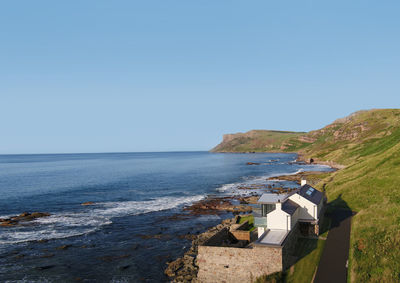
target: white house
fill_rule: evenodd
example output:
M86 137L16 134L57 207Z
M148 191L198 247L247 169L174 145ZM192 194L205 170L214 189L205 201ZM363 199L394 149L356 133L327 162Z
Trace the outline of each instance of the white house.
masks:
M290 193L284 194L264 193L259 199L257 203L261 205L261 209L259 213L254 213L254 223L258 230L259 243L275 245L280 245L292 229L299 223L300 230L319 235L319 222L324 201L324 197L323 193L306 184L305 180L302 180L301 187Z

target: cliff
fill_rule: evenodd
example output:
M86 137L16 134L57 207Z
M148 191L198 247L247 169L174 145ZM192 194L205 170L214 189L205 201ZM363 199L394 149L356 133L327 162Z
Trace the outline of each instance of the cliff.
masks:
M245 133L227 134L223 135L223 141L210 151L215 152L275 152L286 151L290 150L289 146L286 142L290 139L299 137L305 134L304 132L273 131L273 130L253 130Z

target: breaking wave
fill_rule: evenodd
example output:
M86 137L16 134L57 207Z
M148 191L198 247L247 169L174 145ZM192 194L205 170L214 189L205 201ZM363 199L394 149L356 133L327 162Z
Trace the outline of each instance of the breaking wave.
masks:
M172 209L180 206L184 206L203 199L206 195L194 195L196 196L172 197L163 197L152 200L144 201L108 202L95 203L95 205L86 207L83 211L58 214L57 212L48 217L39 218L31 222L26 225L6 228L0 231L0 244L10 244L23 242L64 238L86 234L97 230L104 226L112 223L112 218L117 217L129 216L164 210Z

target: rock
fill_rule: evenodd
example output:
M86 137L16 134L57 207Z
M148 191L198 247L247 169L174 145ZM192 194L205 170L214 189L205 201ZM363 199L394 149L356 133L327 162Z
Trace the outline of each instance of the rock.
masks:
M71 247L71 245L63 245L56 248L58 250L65 250Z
M197 282L198 266L196 260L198 250L198 246L203 244L209 239L213 236L220 231L224 229L229 229L230 226L235 223L235 217L230 219L226 219L216 226L211 228L204 232L196 236L192 241L192 245L189 250L185 253L183 257L179 258L172 262L168 263L164 273L169 277L171 282ZM241 243L237 241L237 245L244 245L245 243Z
M131 266L129 265L123 265L125 266L120 266L119 269L121 270L125 270L129 268Z
M40 257L43 258L49 258L54 257L54 254L50 253L46 254L44 254Z
M173 238L173 236L169 234L157 234L153 235L148 234L144 235L138 235L140 238L145 239L169 239Z
M17 225L18 223L17 221L9 220L5 220L1 222L0 225L0 226L5 227L9 227Z
M41 266L35 268L38 270L44 270L49 269L55 267L55 265L49 265L45 266Z
M260 163L252 162L247 162L246 165L260 165Z
M49 213L41 212L34 212L24 217L20 217L23 219L21 220L26 220L28 221L33 220L37 218L46 217L51 215Z
M183 267L184 263L182 258L179 258L174 261L169 263L167 268L166 268L164 272L167 276L172 277L176 276L176 272L181 268Z
M20 222L24 222L31 221L37 218L50 216L50 214L49 213L37 212L32 213L24 212L19 215L9 218L5 219L0 219L0 226L5 227L15 226L20 224Z
M85 202L80 205L86 206L90 205L94 205L95 203L91 201L87 201L89 202Z

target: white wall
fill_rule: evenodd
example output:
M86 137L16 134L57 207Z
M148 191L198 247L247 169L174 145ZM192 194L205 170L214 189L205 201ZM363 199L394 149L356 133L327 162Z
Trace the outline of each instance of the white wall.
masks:
M322 207L322 199L319 207L310 201L308 200L296 193L290 196L289 199L295 202L300 206L299 210L300 210L298 218L301 219L310 219L310 220L319 218L319 213Z
M258 237L259 239L266 230L266 228L262 227L258 227Z
M271 229L275 229L290 230L292 226L291 225L291 220L290 215L283 211L277 206L277 209L271 212L267 215L267 228Z

